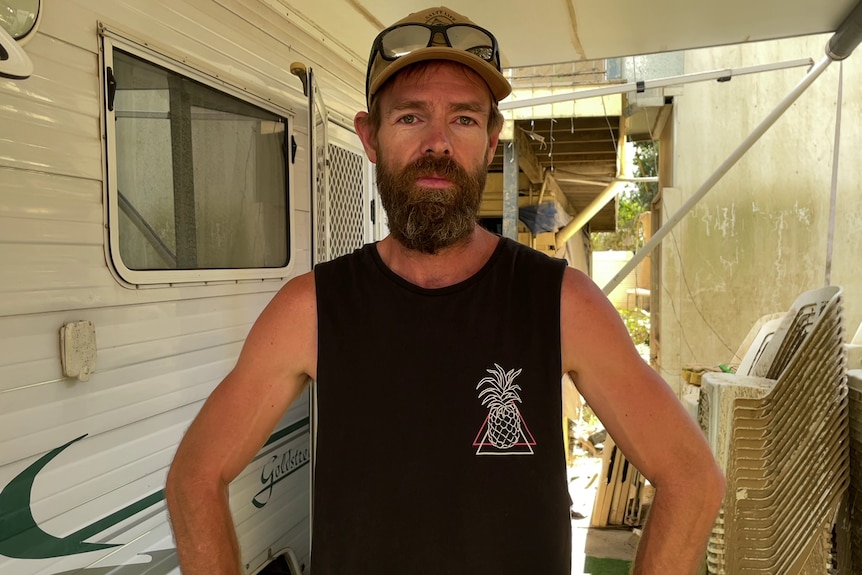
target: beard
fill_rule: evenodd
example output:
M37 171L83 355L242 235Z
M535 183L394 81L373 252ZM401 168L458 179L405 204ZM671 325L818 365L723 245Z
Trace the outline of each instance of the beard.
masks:
M426 155L399 170L390 167L380 154L377 170L376 180L382 203L387 215L389 231L392 237L409 249L432 255L465 239L471 234L475 226L487 175L487 167L481 164L471 172L463 168L449 156ZM427 176L434 176L448 179L452 185L447 188L423 188L416 184L417 179Z

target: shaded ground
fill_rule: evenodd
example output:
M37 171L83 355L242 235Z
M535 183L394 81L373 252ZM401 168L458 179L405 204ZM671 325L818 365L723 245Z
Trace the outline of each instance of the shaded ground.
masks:
M630 528L590 528L590 520L596 495L599 475L602 471L602 458L593 456L575 446L573 463L569 468L569 490L572 500L572 529L573 543L572 574L613 575L628 575L640 537Z

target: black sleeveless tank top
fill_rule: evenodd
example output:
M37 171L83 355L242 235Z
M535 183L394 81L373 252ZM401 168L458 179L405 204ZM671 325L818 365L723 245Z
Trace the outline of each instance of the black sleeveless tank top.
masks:
M373 244L315 268L318 312L318 427L313 512L312 575L519 574L570 575L571 529L561 422L560 295L565 263L503 238L483 269L462 283L440 289L425 289L411 284L387 269Z

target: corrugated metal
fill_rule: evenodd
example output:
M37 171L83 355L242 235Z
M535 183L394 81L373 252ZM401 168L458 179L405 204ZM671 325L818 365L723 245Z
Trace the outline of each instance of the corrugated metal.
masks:
M101 146L99 126L100 115L98 89L99 83L93 73L97 68L97 60L94 54L62 44L39 33L28 45L27 51L34 63L34 75L25 82L3 81L0 85L3 103L0 107L0 124L3 128L0 144L0 165L30 170L97 180L101 179ZM26 86L26 92L16 89L22 84Z
M0 217L20 218L34 220L67 221L93 223L102 223L102 183L40 172L30 172L0 167Z
M300 29L285 15L260 2L251 0L188 0L184 2L144 2L140 0L115 0L111 2L96 0L47 0L41 30L43 34L56 34L66 42L96 53L99 47L95 39L97 23L158 47L171 56L259 93L268 93L270 98L283 105L299 105L297 94L301 89L300 81L289 73L290 62L297 61L320 68L321 83L331 95L332 105L348 118L364 103L364 62L348 62L339 57L323 42ZM73 21L82 25L73 28L65 24Z
M28 81L0 80L0 490L43 455L79 437L38 473L30 508L41 529L63 537L159 492L178 441L204 400L233 365L249 328L283 281L230 281L133 289L117 280L106 260L104 156L98 24L131 41L145 42L148 47L288 112L298 152L289 172L294 231L291 254L295 274L310 270L311 213L306 104L299 80L288 72L293 60L313 67L336 118L349 119L363 104L363 72L357 63L346 60L267 5L255 1L45 0L40 32L25 48L36 69ZM277 485L268 504L258 510L250 501L262 488L262 466L284 450L309 446L308 394L302 395L276 429L296 425L294 432L266 447L231 487L231 502L250 572L260 567L271 553L290 547L307 563L310 465L305 465ZM158 501L86 540L121 544L109 550L36 561L0 557L0 572L23 575L55 573L149 561L152 575L176 572L176 559L163 501ZM58 331L64 323L89 319L96 327L97 369L87 383L62 377Z

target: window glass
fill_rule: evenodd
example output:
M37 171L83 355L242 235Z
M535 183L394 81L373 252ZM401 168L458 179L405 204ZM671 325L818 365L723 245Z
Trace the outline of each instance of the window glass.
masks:
M184 270L286 267L289 253L288 237L287 166L285 153L286 119L114 48L112 71L117 90L112 100L115 122L116 185L118 216L111 221L119 227L119 252L123 265L130 270Z

